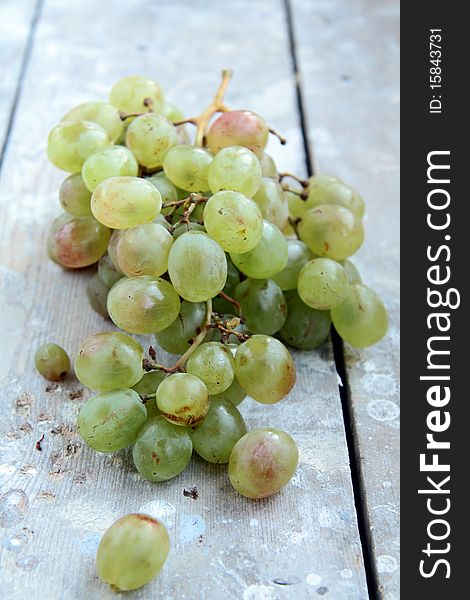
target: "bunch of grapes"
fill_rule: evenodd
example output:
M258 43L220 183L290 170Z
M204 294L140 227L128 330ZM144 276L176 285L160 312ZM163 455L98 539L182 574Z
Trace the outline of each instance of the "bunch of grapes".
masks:
M387 312L378 295L362 283L360 274L349 258L363 244L364 199L351 187L333 176L315 175L306 181L279 171L271 157L264 152L270 132L284 141L257 113L229 109L222 99L231 73L224 71L221 85L212 103L198 117L185 119L179 109L165 99L158 83L138 75L122 79L113 86L108 102L89 102L72 109L48 136L48 157L55 166L70 173L60 187L60 202L65 212L53 222L48 238L49 258L68 269L99 265L87 288L91 307L123 330L94 334L82 343L74 364L77 379L97 393L84 404L77 417L78 431L88 446L100 452L115 452L133 444L133 459L138 472L149 481L160 482L176 477L188 464L194 451L208 462L228 464L229 479L237 491L248 498L265 498L288 484L298 464L298 450L292 437L279 429L265 428L249 432L237 407L247 395L264 404L276 403L288 395L295 383L295 365L285 345L308 351L320 346L329 335L331 322L346 342L361 348L379 341L387 330ZM49 344L39 349L35 361L41 374L52 379L62 379L70 365L62 348ZM159 347L180 357L171 366L160 364L152 346L146 359L142 345L129 334L153 334ZM105 563L101 570L113 584L126 570L108 569ZM135 514L131 519L151 537L154 526ZM195 144L188 143L188 125L196 126ZM121 588L131 589L132 577Z

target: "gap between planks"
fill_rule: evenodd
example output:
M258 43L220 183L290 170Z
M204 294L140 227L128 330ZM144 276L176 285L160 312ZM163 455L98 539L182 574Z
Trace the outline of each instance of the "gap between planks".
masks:
M336 370L343 384L338 386L341 400L345 433L349 457L351 476L358 527L360 537L368 591L370 600L379 600L379 580L375 562L373 558L373 548L371 534L371 525L367 509L365 484L360 465L361 458L359 444L353 419L352 402L348 380L343 342L333 327L331 336ZM296 49L296 40L290 0L283 0L286 18L292 67L296 89L296 100L299 113L300 125L305 156L305 163L308 176L315 174L313 146L309 143L308 126L302 87L302 79Z

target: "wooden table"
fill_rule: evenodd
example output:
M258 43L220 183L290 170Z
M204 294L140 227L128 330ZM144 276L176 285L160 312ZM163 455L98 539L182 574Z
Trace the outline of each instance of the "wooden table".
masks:
M173 549L162 573L154 583L125 597L140 599L193 600L272 600L398 598L398 461L399 419L398 396L398 101L398 2L394 0L177 0L116 2L109 0L1 0L0 9L1 280L0 285L1 326L0 369L2 418L0 422L0 595L11 600L83 600L116 597L96 577L93 558L101 534L118 516L140 510L161 517L169 527ZM83 445L75 432L75 416L87 393L72 377L54 391L35 373L32 358L37 345L48 340L61 343L72 355L86 335L111 328L88 307L84 291L90 272L67 273L47 260L44 248L48 224L59 212L57 190L63 175L46 162L45 146L48 132L68 109L86 100L105 99L111 84L125 74L142 73L155 78L187 115L199 111L211 98L223 66L236 71L226 99L231 107L254 109L288 137L284 148L271 139L269 150L281 168L305 175L308 167L335 174L357 187L368 202L367 239L356 260L367 282L384 296L392 318L387 338L371 349L356 351L329 343L318 353L295 353L299 381L289 399L269 408L247 400L241 407L250 427L270 424L290 431L299 444L302 459L297 473L288 488L270 499L253 503L237 495L228 484L225 467L207 465L196 458L180 477L156 486L136 476L128 451L109 456L96 454ZM182 495L192 485L198 487L197 501ZM41 452L34 446L44 433Z

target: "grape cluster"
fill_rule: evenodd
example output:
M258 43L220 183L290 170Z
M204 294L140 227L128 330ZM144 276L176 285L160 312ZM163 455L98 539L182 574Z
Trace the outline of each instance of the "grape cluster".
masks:
M270 132L278 136L259 115L247 110L230 110L222 100L231 73L224 71L222 83L211 105L196 118L185 119L179 109L165 99L158 83L141 76L124 77L113 86L108 102L89 102L72 109L49 134L47 154L52 164L70 173L60 187L60 203L65 212L54 221L48 235L48 254L53 261L70 270L98 263L97 273L90 279L87 291L91 307L122 330L93 335L83 342L74 363L77 379L98 393L84 404L77 417L78 432L91 449L111 453L131 445L135 468L148 481L161 482L177 476L189 464L193 451L210 463L228 463L229 478L236 491L250 499L271 496L289 482L298 464L298 451L294 440L283 431L267 427L249 432L237 406L248 395L261 404L273 404L287 396L295 384L295 365L285 345L311 351L327 339L332 321L339 334L352 346L363 347L381 340L387 329L387 311L377 294L362 284L360 274L349 258L363 243L364 200L353 188L333 176L315 175L305 181L278 170L272 158L264 152ZM107 567L106 555L113 549L113 536L105 537L100 548L99 569L103 579L125 590L149 579L129 576L125 565ZM70 367L62 352L50 347L40 350L35 361L43 376L59 380ZM162 534L158 526L139 515L130 515L124 523L116 524L118 540L141 530L145 541ZM142 345L128 334L152 334L161 348L179 357L173 366L159 364L152 346L146 359ZM148 574L158 572L164 558L148 564ZM189 144L187 126L196 126L195 144Z

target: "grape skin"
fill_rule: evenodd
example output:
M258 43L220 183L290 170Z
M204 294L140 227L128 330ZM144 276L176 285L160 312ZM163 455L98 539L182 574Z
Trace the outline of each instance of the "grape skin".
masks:
M138 172L138 164L132 152L123 146L110 146L96 151L87 158L84 163L81 172L83 181L90 192L93 192L102 181L111 177L137 176Z
M99 149L111 144L107 131L99 125L90 121L63 121L51 130L48 139L47 152L48 158L52 164L60 169L73 173L79 172L88 156Z
M358 269L352 261L346 258L342 263L342 264L347 274L349 282L352 284L362 283L362 278L360 273Z
M208 175L208 181L211 191L214 193L224 190L228 190L239 192L250 199L257 191L261 182L262 172L260 163L255 154L248 149L241 146L232 146L223 149L216 155L209 166Z
M122 449L133 443L137 436L147 417L147 411L138 394L130 389L117 389L103 392L89 399L82 407L77 417L77 431L88 446L99 452L114 452Z
M302 350L312 350L323 344L328 337L331 326L331 320L329 311L322 311L311 308L304 303L299 296L296 290L286 291L285 296L288 308L287 313L287 318L283 328L279 331L279 335L283 342L295 348Z
M160 521L144 514L130 514L121 518L108 528L101 540L97 553L96 560L97 573L102 580L119 590L127 591L136 589L148 583L159 573L165 562L169 552L170 544L168 533L165 527Z
M187 372L197 377L203 381L210 395L215 395L224 392L232 384L234 377L234 360L231 351L222 344L218 342L207 342L196 348L189 358L186 364L186 368Z
M284 269L272 277L273 281L276 282L283 291L293 290L297 288L298 277L301 270L305 264L314 258L314 256L306 244L299 240L287 240L288 252L288 262Z
M319 205L328 204L335 204L343 206L351 211L357 218L362 219L365 212L365 204L363 198L350 186L330 176L321 176L318 175L310 177L309 182L308 195L306 203L309 209Z
M174 478L184 470L191 459L193 447L189 432L186 427L173 425L160 415L148 420L140 431L133 449L133 461L141 476L151 482L161 482Z
M119 269L129 277L133 277L141 275L147 275L158 277L167 271L168 267L168 258L171 247L173 243L173 238L166 228L156 223L146 223L126 230L119 240L116 249L116 257Z
M388 328L388 317L386 308L382 300L372 289L360 284L349 285L348 291L343 301L331 311L332 320L336 330L342 338L352 346L362 348L375 344L385 336Z
M56 263L67 268L74 269L88 266L97 262L105 253L111 233L109 229L90 216L76 217L66 212L54 220L48 233L47 244L48 255Z
M210 188L207 180L209 167L212 161L212 156L206 149L184 144L173 147L167 152L163 161L163 166L165 174L172 183L182 189L192 192L208 192Z
M114 229L126 229L136 225L151 222L160 212L162 205L161 195L154 185L141 178L125 176L127 177L112 177L100 183L93 192L91 200L91 210L96 219L103 224Z
M291 355L282 343L272 337L257 334L239 346L235 356L235 374L241 386L255 400L264 404L272 404L278 402L288 394L295 384L296 374L295 367Z
M186 300L193 302L203 302L215 297L224 287L227 275L227 260L221 247L208 234L194 230L181 234L171 248L168 261L168 271L172 284L180 296Z
M93 310L104 318L109 318L109 314L107 308L107 299L110 288L106 284L99 276L98 274L94 274L88 282L86 291L89 302Z
M259 207L262 213L264 219L272 223L282 230L288 224L289 208L285 194L278 181L268 177L263 177L258 190L254 196L253 199Z
M268 335L272 335L282 328L287 318L287 304L283 293L279 286L272 280L260 280L248 278L237 286L235 292L235 298L240 302L242 313L249 331L253 333L260 333Z
M180 311L178 316L170 326L161 331L156 334L156 340L161 347L166 351L173 354L183 354L189 347L191 341L201 330L205 321L206 315L206 308L204 303L194 303L183 300L180 306Z
M157 405L164 418L175 425L183 426L194 425L204 418L209 408L209 400L208 391L206 386L201 379L189 373L175 373L167 377L158 387L156 397L157 401Z
M116 268L111 258L107 253L98 261L98 274L99 278L103 281L108 288L110 288L118 281L122 278L123 274L121 271Z
M209 235L227 252L244 253L254 249L261 240L263 233L263 217L257 205L251 200L239 192L227 191L216 192L207 202L204 211L204 225Z
M121 332L107 332L93 335L87 338L81 347L75 361L75 373L80 382L92 389L104 391L134 386L141 379L144 373L142 366L144 352L140 344L131 337Z
M340 261L355 253L363 243L364 237L364 231L362 223L350 210L341 206L332 204L325 204L309 209L303 214L298 227L300 239L307 244L314 254Z
M230 481L235 489L242 495L248 498L255 499L265 498L276 493L290 481L298 465L299 454L295 442L290 435L283 431L272 428L263 428L246 433L235 445L230 456L228 473Z
M144 103L145 99L150 99L153 109L157 112L163 110L164 103L164 99L162 91L159 85L154 81L146 77L133 75L125 77L116 82L112 88L110 94L110 103L116 107L121 111L128 114L146 112L150 109Z
M126 140L126 144L132 151L139 163L143 166L149 169L157 168L162 166L164 158L169 149L176 145L178 141L176 128L165 117L152 113L136 117L127 129Z
M51 381L59 381L64 379L70 369L70 360L64 349L59 345L52 343L47 343L40 346L36 351L34 358L36 368L43 377Z
M262 158L261 156L260 162L262 170L262 177L269 177L278 180L278 171L277 166L274 160L269 154L263 153Z
M339 262L326 258L317 258L306 263L300 272L298 280L298 293L303 302L312 308L320 310L328 310L333 308L341 302L345 296L349 284L348 277L345 270Z
M191 429L191 436L195 452L205 460L212 463L221 464L228 462L233 448L236 443L247 431L246 425L241 414L235 406L227 399L223 397L217 396L211 399L210 407L208 412L202 423Z
M225 147L234 146L243 146L249 149L259 158L261 157L268 141L269 133L269 129L263 118L251 111L237 110L226 112L216 119L208 130L206 138L209 149L215 155Z
M177 191L175 187L168 179L163 173L160 172L150 177L146 180L151 183L158 189L160 193L162 198L162 202L165 204L177 201L178 197ZM170 209L163 209L161 214L165 214Z
M235 266L242 272L249 277L257 279L268 279L275 275L284 269L288 261L288 248L286 240L280 230L274 225L264 220L262 237L258 245L252 250L242 254L230 253L230 257Z
M74 216L92 216L90 203L91 197L91 193L87 188L84 183L80 173L76 173L68 176L60 185L59 196L60 203L63 209Z
M173 287L165 280L148 276L141 276L129 278L123 278L110 289L107 306L110 317L117 326L130 333L141 334L155 333L166 328L177 318L180 308L179 298Z
M116 107L106 102L88 102L79 105L71 110L63 117L62 121L80 121L84 120L93 122L99 125L106 130L112 142L116 142L121 135L124 129L124 124Z

